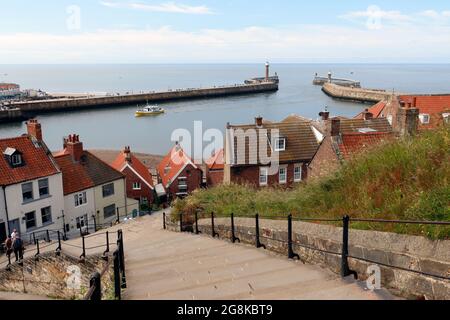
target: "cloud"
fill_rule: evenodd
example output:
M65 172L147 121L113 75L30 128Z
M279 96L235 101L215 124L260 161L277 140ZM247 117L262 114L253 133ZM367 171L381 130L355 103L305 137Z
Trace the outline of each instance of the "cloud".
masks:
M190 14L196 14L200 15L209 14L213 14L212 10L206 6L191 6L182 4L178 4L173 2L169 2L158 4L149 4L137 2L119 2L101 1L100 4L107 7L114 8L123 8L139 10L151 12L171 13Z
M450 62L450 26L415 27L387 26L379 30L369 30L365 28L343 27L332 25L299 25L280 28L271 28L256 26L231 30L215 29L205 29L195 32L189 32L166 27L142 30L130 29L99 30L92 32L61 34L35 33L22 33L0 34L0 42L2 46L0 53L0 60L4 63L177 63L254 62L270 60L274 62Z

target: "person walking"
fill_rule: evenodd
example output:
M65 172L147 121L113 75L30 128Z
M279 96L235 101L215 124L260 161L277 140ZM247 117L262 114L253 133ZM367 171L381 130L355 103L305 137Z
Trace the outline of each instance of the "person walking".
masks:
M11 235L12 241L14 241L16 237L17 233L17 231L18 230L14 229Z
M23 251L24 249L23 242L18 233L16 233L15 238L13 241L13 248L16 260L16 262L20 262L23 258Z
M11 237L9 235L5 241L5 248L6 254L8 258L9 262L10 261L10 257L13 251L13 242Z

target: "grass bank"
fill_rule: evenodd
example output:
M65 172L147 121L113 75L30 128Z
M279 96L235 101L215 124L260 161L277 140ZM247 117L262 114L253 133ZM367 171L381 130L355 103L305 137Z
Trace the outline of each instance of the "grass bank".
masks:
M220 215L228 215L232 213L239 215L252 215L256 213L267 216L291 213L302 217L337 218L347 214L355 218L440 221L450 221L450 128L446 128L433 132L426 132L415 138L403 139L380 146L349 161L334 175L306 184L302 184L291 190L271 189L256 190L250 186L234 185L220 186L206 190L200 190L183 200L175 202L175 212L194 213L197 209L207 213L214 212ZM352 228L369 229L421 235L431 238L450 239L450 227L442 226L403 225L364 223L353 223Z

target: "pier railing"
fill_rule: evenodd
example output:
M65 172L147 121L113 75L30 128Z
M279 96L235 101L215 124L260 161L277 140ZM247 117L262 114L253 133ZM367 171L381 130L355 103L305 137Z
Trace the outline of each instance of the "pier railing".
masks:
M431 225L439 227L450 226L450 221L423 221L401 220L369 219L361 219L344 216L340 219L301 218L291 215L274 215L261 217L257 214L253 215L218 215L212 212L209 216L201 215L197 213L193 215L187 215L183 214L173 217L168 217L165 213L163 216L163 228L177 229L182 232L191 232L195 234L199 234L199 220L201 216L202 226L207 225L211 230L210 236L214 238L220 236L216 229L216 219L221 218L230 219L230 236L228 239L233 243L240 242L239 236L249 236L254 238L254 245L258 248L267 248L262 242L274 241L287 245L287 254L289 259L297 259L302 260L301 256L295 252L295 248L303 248L307 250L329 254L340 257L341 263L340 272L342 277L346 277L352 275L357 279L359 274L349 268L349 259L352 259L381 266L392 268L429 277L436 279L450 281L450 277L446 275L431 273L409 268L405 268L395 264L378 261L349 253L349 248L352 239L349 236L350 224L359 222L404 225ZM316 223L329 223L342 226L342 239L340 251L333 251L304 244L293 238L293 221ZM278 238L261 235L260 224L260 218L271 220L277 220L286 221L287 225L287 240L283 240ZM243 218L254 219L255 233L243 233L236 228L235 221L236 217Z

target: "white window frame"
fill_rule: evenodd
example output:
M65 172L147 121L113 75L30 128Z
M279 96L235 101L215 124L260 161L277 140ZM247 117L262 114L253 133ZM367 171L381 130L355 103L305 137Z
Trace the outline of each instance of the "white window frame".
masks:
M450 123L450 113L444 113L442 114L444 122L445 123Z
M392 127L393 124L393 116L392 115L388 115L387 118L387 120Z
M302 177L303 173L303 165L301 164L297 164L296 166L295 164L294 171L294 182L301 182L303 181ZM296 171L298 169L300 169L300 178L298 178Z
M278 172L279 178L279 184L287 184L288 178L288 171L286 166L283 166L279 168L279 174ZM284 180L282 180L282 176L281 171L284 170Z
M260 167L259 172L259 185L262 186L266 186L268 185L269 169L268 167ZM265 177L265 181L262 181L262 179L260 179L264 177ZM263 175L264 171L266 173Z
M281 151L285 151L286 149L286 138L282 138L280 137L275 139L275 151L277 152ZM279 145L279 144L282 140L283 142L283 146L282 149Z
M134 182L133 185L133 190L141 190L142 188L142 186L140 182Z
M420 114L419 117L421 123L424 124L429 124L430 122L430 115L428 114ZM427 119L427 121L424 120Z
M87 196L87 192L82 192L74 195L75 207L80 207L86 205L88 202Z

